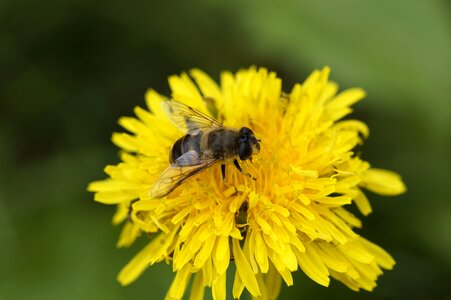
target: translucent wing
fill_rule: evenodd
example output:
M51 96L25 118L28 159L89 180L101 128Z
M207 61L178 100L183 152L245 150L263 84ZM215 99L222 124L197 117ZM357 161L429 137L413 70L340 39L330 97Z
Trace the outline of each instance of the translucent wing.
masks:
M191 151L188 151L176 159L175 163L174 164L179 167L199 165L203 163L202 159L199 157L199 153L198 152L194 150L189 150Z
M191 150L179 157L174 164L172 164L167 168L163 172L149 191L149 196L152 198L160 198L166 196L183 183L190 178L195 175L206 169L215 163L218 159L201 160L195 151Z
M162 101L162 109L177 128L183 132L191 135L195 135L204 129L213 128L224 127L219 122L201 112L194 108L174 100Z

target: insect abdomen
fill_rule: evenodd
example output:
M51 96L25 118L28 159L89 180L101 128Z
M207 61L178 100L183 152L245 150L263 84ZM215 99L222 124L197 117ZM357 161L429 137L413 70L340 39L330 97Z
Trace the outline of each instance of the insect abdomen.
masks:
M176 141L173 146L170 153L169 158L170 163L174 163L178 157L182 156L185 153L191 150L195 150L198 154L200 151L200 142L202 134L200 132L199 134L192 136L194 135L186 135Z

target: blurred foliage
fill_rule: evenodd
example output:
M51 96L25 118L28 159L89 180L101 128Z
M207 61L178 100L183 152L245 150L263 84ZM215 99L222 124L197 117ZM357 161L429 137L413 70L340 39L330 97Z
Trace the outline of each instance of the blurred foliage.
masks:
M114 249L119 229L111 225L112 207L96 204L85 190L88 182L105 177L101 171L106 164L118 162L117 150L109 141L111 133L120 129L115 121L122 115L131 115L134 105L144 105L143 95L149 86L168 95L166 76L196 67L201 68L217 79L220 71L255 65L269 67L281 76L287 90L295 82L302 81L312 69L328 65L332 67L332 78L343 87L360 86L368 91L368 98L357 106L354 116L367 122L373 133L362 149L363 156L376 166L395 170L402 174L409 188L408 194L390 200L370 194L374 213L364 220L364 228L358 232L386 248L397 259L397 266L383 275L375 291L355 293L333 280L329 289L317 285L300 272L295 273L295 286L282 288L281 298L351 299L441 299L451 297L451 210L449 181L451 177L451 4L446 1L388 1L236 1L136 1L131 3L100 1L60 1L2 0L0 8L0 299L124 299L163 298L173 275L167 265L152 267L133 285L123 288L114 280L118 271L140 248L140 244L125 250Z

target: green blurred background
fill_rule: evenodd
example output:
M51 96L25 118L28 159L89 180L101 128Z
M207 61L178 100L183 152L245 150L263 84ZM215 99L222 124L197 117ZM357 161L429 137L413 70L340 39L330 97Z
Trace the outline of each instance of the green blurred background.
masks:
M133 2L1 0L0 6L0 299L162 299L173 276L168 266L160 265L149 269L136 283L124 288L114 280L118 272L141 247L145 240L128 249L116 249L115 245L120 229L110 225L114 207L98 204L86 190L88 182L104 178L102 169L107 163L118 163L117 148L110 143L111 132L121 130L116 122L121 115L131 115L134 105L144 105L144 92L150 87L168 95L167 76L195 67L201 68L218 80L220 70L235 70L252 65L269 67L283 78L286 91L293 83L302 81L313 69L329 65L332 69L332 78L343 88L358 86L367 89L368 98L357 105L354 117L367 121L372 133L362 150L363 156L375 166L394 170L402 174L408 186L408 193L392 199L370 194L374 213L364 220L364 228L358 232L388 250L397 261L396 267L382 276L375 291L355 293L333 280L329 288L320 287L301 272L294 273L294 287L283 287L280 299L451 299L451 134L451 3L445 0L393 1L195 1L137 1Z

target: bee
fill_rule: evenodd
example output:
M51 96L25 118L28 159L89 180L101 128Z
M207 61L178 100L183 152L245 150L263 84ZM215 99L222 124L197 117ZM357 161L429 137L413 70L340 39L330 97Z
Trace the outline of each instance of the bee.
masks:
M251 160L252 155L257 154L260 150L260 140L256 138L252 130L244 126L238 130L225 127L219 122L197 110L191 107L174 100L162 101L162 109L175 126L186 134L173 144L172 148L169 154L169 166L165 169L149 191L150 198L160 198L169 194L179 186L195 175L205 170L215 164L221 161L221 172L223 180L225 179L225 163L233 161L234 165L241 174L251 176L243 171L238 160Z

